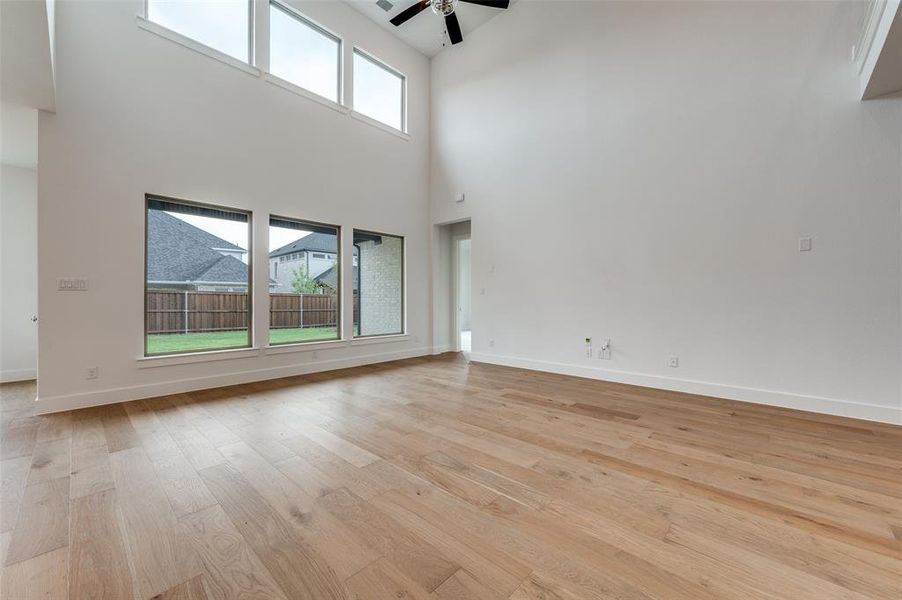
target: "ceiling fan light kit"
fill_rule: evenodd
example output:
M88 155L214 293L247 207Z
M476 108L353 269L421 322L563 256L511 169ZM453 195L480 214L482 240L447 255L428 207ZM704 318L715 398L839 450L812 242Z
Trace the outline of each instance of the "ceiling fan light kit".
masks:
M443 17L445 21L445 27L452 45L457 44L463 41L462 34L456 11L460 2L500 9L508 9L510 0L419 0L393 17L389 22L398 27L430 6L435 14Z
M457 0L432 0L432 10L435 14L446 17L453 13L457 5Z

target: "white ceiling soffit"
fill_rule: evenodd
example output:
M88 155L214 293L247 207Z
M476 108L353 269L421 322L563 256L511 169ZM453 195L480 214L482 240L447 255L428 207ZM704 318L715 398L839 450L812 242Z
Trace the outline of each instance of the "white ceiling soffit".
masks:
M862 99L868 99L902 91L902 5L896 0L886 2L880 21L876 28L875 36L862 71Z
M391 32L412 47L429 57L433 57L446 46L451 46L446 36L443 18L427 9L397 28L389 22L390 19L416 2L416 0L384 0L382 4L387 1L393 7L387 12L377 4L377 0L346 0L347 3L385 29ZM467 35L492 18L507 11L463 2L459 2L456 10L464 39L462 43L466 45ZM516 4L511 1L510 11Z
M38 160L38 110L34 108L0 102L0 162L5 165L27 168L36 168Z
M0 0L0 101L52 111L55 107L55 98L52 49L51 45L53 26L53 2L44 0L16 1Z

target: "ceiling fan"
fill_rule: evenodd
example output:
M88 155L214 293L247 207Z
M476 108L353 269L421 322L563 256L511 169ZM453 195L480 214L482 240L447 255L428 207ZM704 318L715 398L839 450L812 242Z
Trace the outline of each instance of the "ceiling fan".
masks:
M431 6L433 12L444 17L447 32L452 45L463 41L461 29L455 10L459 1L499 9L508 9L511 0L419 0L413 5L402 11L390 20L393 25L399 26Z

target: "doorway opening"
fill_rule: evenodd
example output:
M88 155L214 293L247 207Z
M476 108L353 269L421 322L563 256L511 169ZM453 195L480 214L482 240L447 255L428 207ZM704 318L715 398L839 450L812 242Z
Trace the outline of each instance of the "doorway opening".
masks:
M470 238L456 240L456 252L458 260L457 271L457 303L459 347L462 352L471 353L472 345L470 273L471 267Z
M451 231L452 253L452 333L454 337L454 346L457 351L469 354L472 349L472 319L471 296L471 254L470 221L453 224Z

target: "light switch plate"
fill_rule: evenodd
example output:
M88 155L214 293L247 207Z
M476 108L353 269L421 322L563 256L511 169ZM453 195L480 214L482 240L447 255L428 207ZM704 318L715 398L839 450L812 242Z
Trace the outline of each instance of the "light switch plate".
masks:
M812 251L812 237L804 237L799 239L799 252Z
M62 279L58 279L58 291L88 291L88 280L83 278L64 278Z

